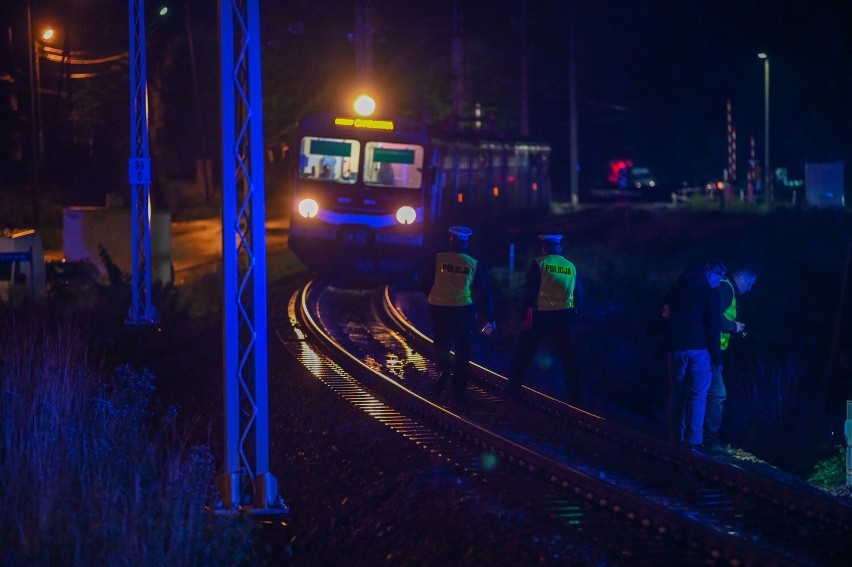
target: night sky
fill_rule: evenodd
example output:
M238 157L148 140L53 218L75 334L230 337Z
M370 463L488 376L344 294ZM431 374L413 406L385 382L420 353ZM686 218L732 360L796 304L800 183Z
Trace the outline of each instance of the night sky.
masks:
M566 188L558 177L568 157L569 38L574 37L578 102L580 163L585 183L594 185L609 158L628 157L651 168L658 178L674 184L701 184L720 177L727 162L725 107L730 97L737 136L739 175L744 177L750 134L755 136L757 160L762 161L764 142L764 63L756 54L766 51L770 59L770 159L773 167L788 167L792 177L801 177L805 161L848 160L852 155L852 113L847 99L852 91L852 18L841 2L771 1L728 2L689 0L611 0L575 1L527 1L532 136L550 140L556 153L556 187ZM432 77L444 72L450 56L451 1L432 2L423 14L414 6L388 0L372 0L376 28L375 63L377 80L393 87L411 111L418 106L417 96ZM495 111L509 117L507 128L518 125L520 0L460 1L462 34L465 38L469 97L500 104ZM351 2L290 2L283 19L295 22L304 37L332 39L321 34L351 26ZM279 33L284 27L272 26L268 36L283 46L296 36Z
M725 100L731 98L738 139L738 173L744 177L750 135L755 135L758 160L762 159L764 144L764 64L756 55L764 51L770 55L771 165L790 168L791 177L801 177L804 162L852 159L852 111L848 99L852 91L852 17L843 2L754 0L745 2L642 0L526 0L532 137L549 141L554 149L554 183L558 191L566 191L569 125L569 49L574 38L581 183L591 187L601 179L607 160L626 157L649 167L663 182L701 184L720 178L726 162ZM349 35L353 30L353 0L262 0L266 138L286 138L299 114L341 98L354 77L354 49ZM438 119L449 103L452 0L424 3L372 0L374 34L374 78L376 87L399 112ZM521 0L459 0L460 27L465 43L467 103L482 102L497 134L512 138L519 124ZM117 0L32 0L35 14L60 13L78 49L120 48L127 35L126 2ZM217 96L216 2L187 0L190 6L206 112L215 112ZM172 76L189 79L183 1L176 1L169 22L149 16L151 65L172 65ZM20 6L0 9L3 20L14 21L21 12ZM4 64L16 50L6 42ZM190 84L172 90L191 96ZM145 2L151 13L157 2Z

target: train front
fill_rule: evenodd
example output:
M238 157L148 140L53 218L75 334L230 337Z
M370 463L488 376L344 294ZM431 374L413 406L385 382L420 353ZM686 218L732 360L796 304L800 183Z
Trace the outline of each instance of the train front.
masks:
M426 184L428 132L424 124L405 118L378 119L323 112L303 117L298 128L299 161L294 182L294 208L291 219L290 246L300 259L314 271L353 280L384 280L410 271L421 258L424 239L424 197Z

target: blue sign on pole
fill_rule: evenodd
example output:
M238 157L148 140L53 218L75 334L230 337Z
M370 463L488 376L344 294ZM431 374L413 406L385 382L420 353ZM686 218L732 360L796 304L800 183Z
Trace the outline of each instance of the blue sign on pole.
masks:
M150 158L129 158L129 181L131 185L151 185L151 162Z

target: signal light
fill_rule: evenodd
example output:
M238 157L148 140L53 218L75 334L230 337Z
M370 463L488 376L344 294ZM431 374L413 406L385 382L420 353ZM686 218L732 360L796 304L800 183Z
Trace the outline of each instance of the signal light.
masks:
M314 200L309 198L301 200L298 204L298 210L301 216L305 218L312 218L316 216L319 210L318 203Z

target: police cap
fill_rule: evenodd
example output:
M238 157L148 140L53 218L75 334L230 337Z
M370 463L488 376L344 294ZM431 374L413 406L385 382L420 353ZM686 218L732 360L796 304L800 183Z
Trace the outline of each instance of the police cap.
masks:
M549 243L560 244L563 237L563 235L557 234L545 234L543 235L539 235L540 240L544 243Z
M464 226L451 226L449 229L450 234L455 238L461 241L467 241L473 233L472 229Z

